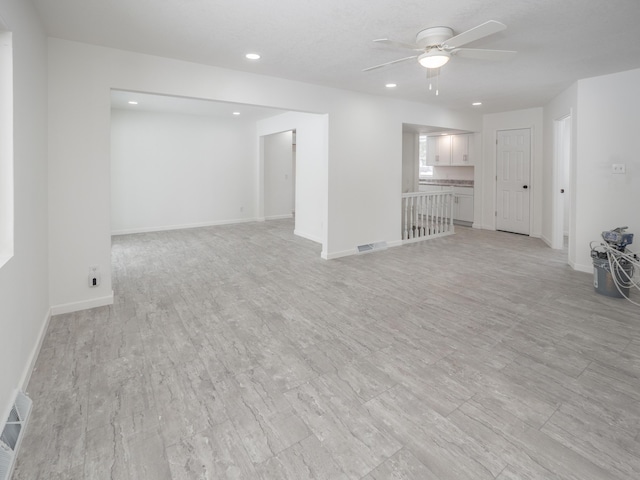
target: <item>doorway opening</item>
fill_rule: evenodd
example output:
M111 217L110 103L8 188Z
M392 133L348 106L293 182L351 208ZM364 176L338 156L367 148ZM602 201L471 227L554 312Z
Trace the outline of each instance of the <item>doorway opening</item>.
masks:
M570 229L571 199L570 176L571 142L572 118L570 114L554 120L554 157L553 206L553 229L552 248L559 249L564 249L568 252Z
M269 220L289 218L295 218L295 176L296 172L295 163L295 140L296 136L295 129L283 132L263 136L264 170L264 187L263 191L264 219Z

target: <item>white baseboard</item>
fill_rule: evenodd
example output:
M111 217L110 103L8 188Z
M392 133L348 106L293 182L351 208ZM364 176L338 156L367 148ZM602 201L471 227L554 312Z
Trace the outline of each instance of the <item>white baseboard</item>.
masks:
M346 250L345 250L337 252L327 253L327 252L323 250L320 257L326 260L330 260L344 257L348 256L355 255L358 253L357 248Z
M24 370L21 377L20 383L22 392L27 392L27 387L29 382L38 357L43 344L44 339L46 335L52 314L50 308L46 314L38 335L38 339L31 352Z
M582 272L587 273L593 274L594 270L593 264L589 265L578 264L574 262L569 262L569 264L574 270Z
M539 237L548 247L553 248L552 243L552 242L550 239L543 235L542 235Z
M328 254L323 250L320 257L326 260L330 260L344 257L354 255L359 255L358 249L357 247L352 250L345 250L343 251L330 253ZM401 246L405 244L402 240L395 240L393 241L386 242L386 248L389 248ZM375 249L374 251L369 253L375 253Z
M68 313L109 305L114 304L114 295L112 290L110 295L103 297L82 301L58 305L51 307L51 315L56 315Z
M195 228L244 223L249 223L261 220L257 218L248 218L246 219L234 219L208 222L204 222L189 224L172 225L168 226L135 228L131 229L113 230L111 233L112 236L141 233L146 233L175 230Z
M322 240L320 238L294 229L294 235L301 237L314 242L322 244Z
M289 219L293 218L293 215L291 214L283 214L285 215L281 215L265 216L264 219L267 220L274 220L285 219Z

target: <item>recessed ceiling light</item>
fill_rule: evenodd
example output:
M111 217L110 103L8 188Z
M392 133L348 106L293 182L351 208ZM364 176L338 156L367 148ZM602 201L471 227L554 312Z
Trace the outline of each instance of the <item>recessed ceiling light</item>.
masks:
M246 58L250 60L257 60L261 58L261 57L259 54L255 53L249 53L245 55Z
M137 101L128 101L128 104L135 105L139 104L138 103Z
M241 112L235 111L234 110L233 115L237 116L241 114L239 113Z
M472 103L472 106L481 106L482 104L482 102L476 102Z
M393 88L397 87L397 84L393 83L388 83L384 86L387 88Z

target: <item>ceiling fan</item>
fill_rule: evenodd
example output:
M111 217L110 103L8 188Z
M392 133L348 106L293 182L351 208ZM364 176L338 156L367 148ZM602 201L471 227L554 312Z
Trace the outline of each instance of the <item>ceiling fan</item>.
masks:
M507 60L515 55L517 51L464 48L459 48L465 45L490 35L506 29L506 25L494 20L490 20L455 36L451 27L433 27L420 31L416 36L415 44L409 44L395 41L385 38L373 40L374 42L400 48L407 49L420 53L381 64L366 68L362 71L368 71L413 59L417 59L422 66L428 69L437 69L446 64L452 56L484 60Z

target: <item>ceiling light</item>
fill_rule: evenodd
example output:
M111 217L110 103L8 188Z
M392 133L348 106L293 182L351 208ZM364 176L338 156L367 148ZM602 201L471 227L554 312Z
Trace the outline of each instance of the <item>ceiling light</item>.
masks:
M393 83L389 83L384 86L387 88L393 88L397 87L397 84Z
M436 49L433 49L419 56L418 59L419 63L424 67L429 69L433 69L440 68L448 62L450 58L450 53Z
M482 102L474 102L473 101L472 106L481 106L482 104Z
M137 101L128 101L128 104L135 105L139 104L138 103Z
M257 60L261 58L261 57L259 54L255 53L249 53L245 55L246 58L250 60Z
M236 116L240 115L240 112L236 111L235 110L232 114Z

